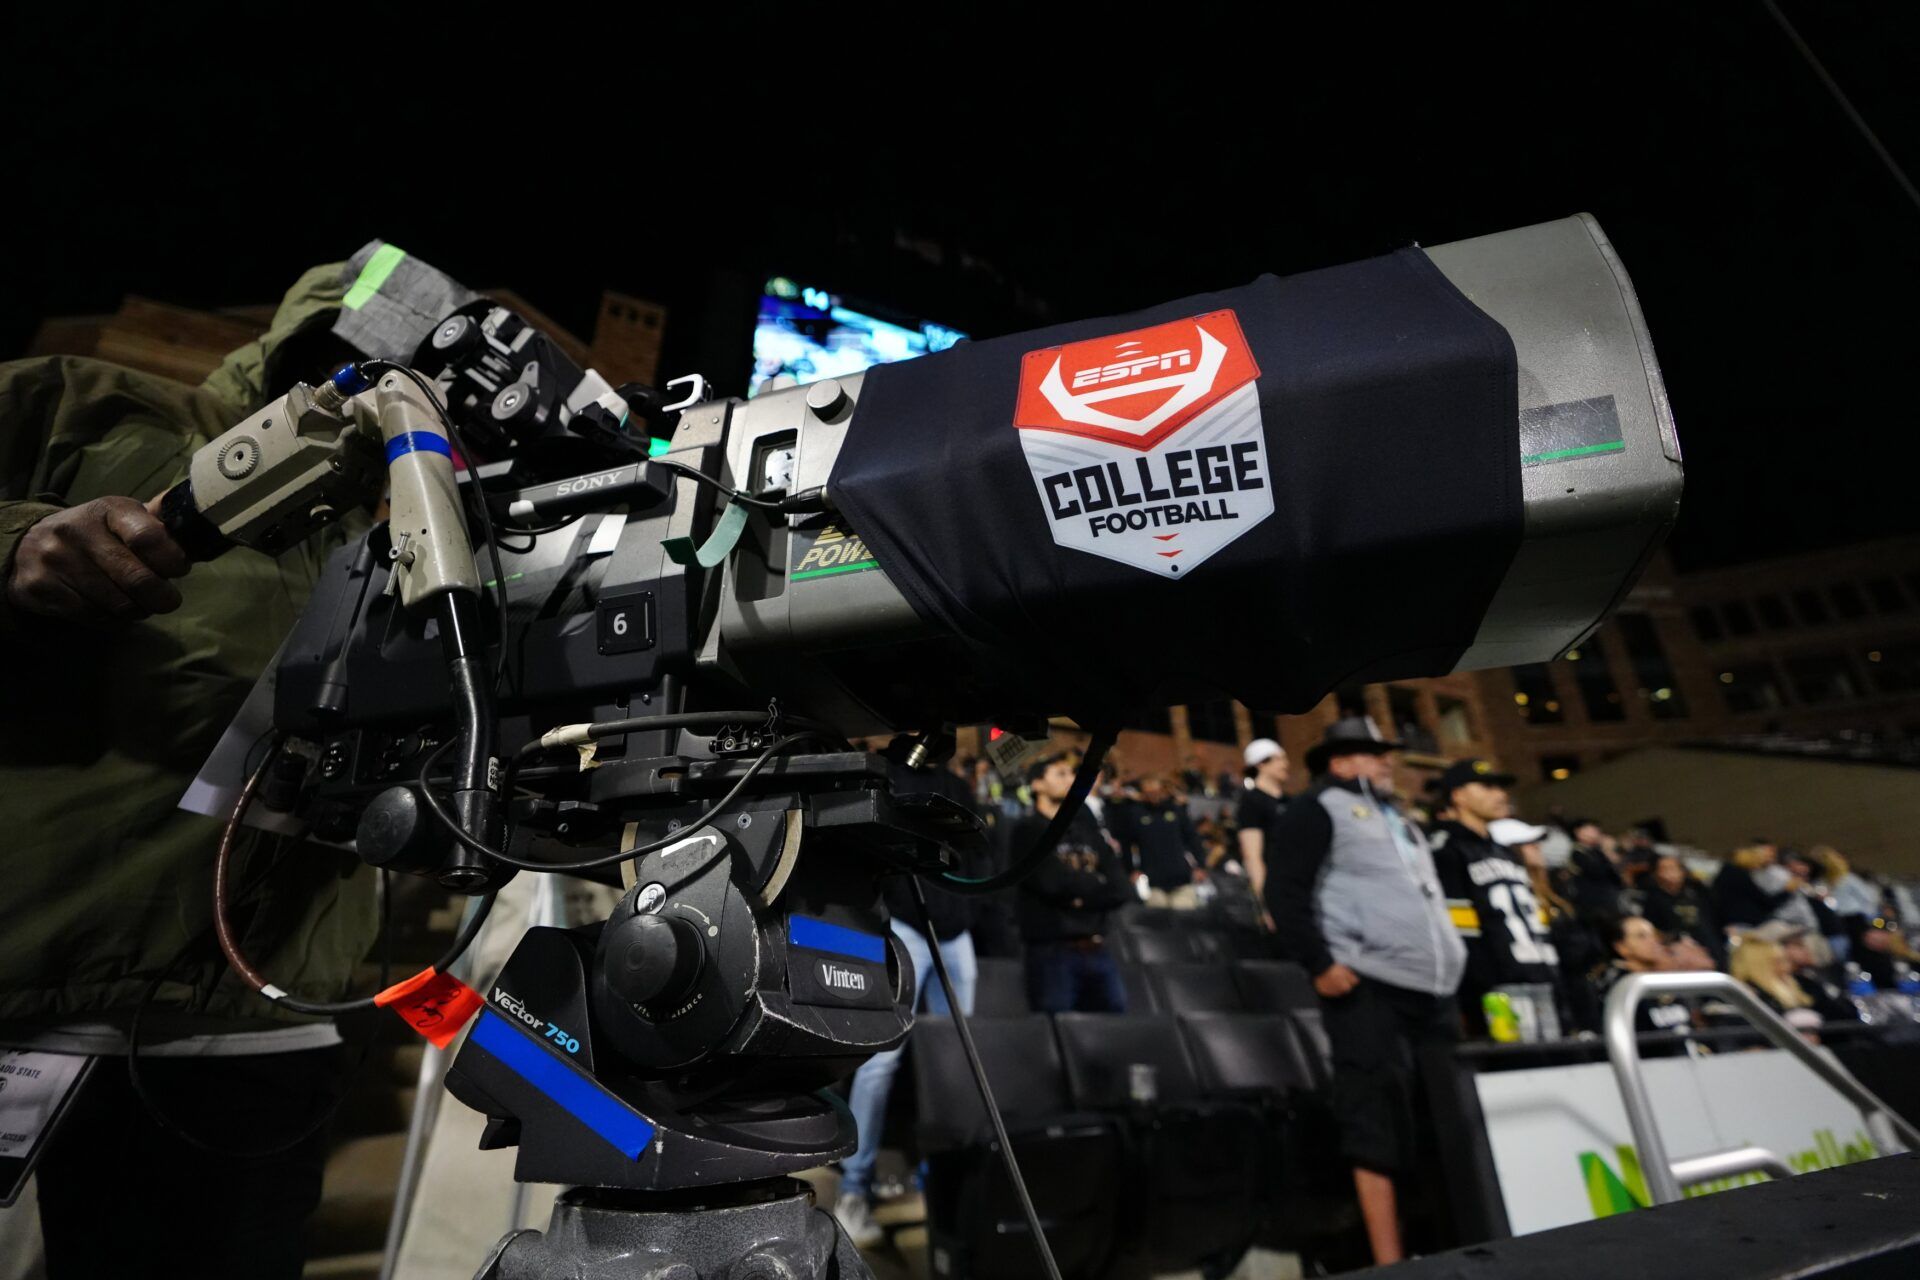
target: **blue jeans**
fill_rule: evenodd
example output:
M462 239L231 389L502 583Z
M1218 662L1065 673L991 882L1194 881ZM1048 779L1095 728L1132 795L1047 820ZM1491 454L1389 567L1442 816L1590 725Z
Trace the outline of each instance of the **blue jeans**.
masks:
M1090 950L1059 942L1035 942L1027 945L1026 977L1030 1008L1037 1012L1053 1013L1079 1011L1125 1013L1126 993L1112 954L1104 946Z
M897 1048L873 1056L856 1071L851 1088L850 1108L858 1126L858 1147L843 1163L841 1193L865 1196L870 1189L887 1105L904 1048ZM923 1007L928 1014L947 1015L950 1011L945 992L938 982L927 941L917 930L897 920L891 926L910 957L914 971L917 1007ZM965 932L938 945L963 1013L972 1014L978 969L970 933Z

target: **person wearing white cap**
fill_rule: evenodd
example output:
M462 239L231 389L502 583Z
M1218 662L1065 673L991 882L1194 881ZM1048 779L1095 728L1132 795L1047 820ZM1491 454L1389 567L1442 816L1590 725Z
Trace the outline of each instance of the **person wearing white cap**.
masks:
M1539 841L1545 830L1512 819L1508 789L1516 778L1498 771L1486 760L1468 759L1455 762L1436 779L1435 790L1453 816L1437 825L1432 837L1436 872L1446 894L1449 915L1467 945L1467 967L1458 994L1467 1025L1479 1035L1487 1032L1482 997L1501 985L1557 982L1558 957L1541 904L1537 900L1527 868L1512 847Z
M1494 820L1488 824L1488 833L1496 843L1509 850L1517 850L1527 845L1541 843L1549 833L1549 828L1543 825L1532 824L1520 819L1508 817Z
M1289 759L1284 749L1272 738L1258 738L1249 743L1243 752L1247 781L1237 805L1236 820L1239 855L1255 899L1263 901L1266 867L1265 855L1270 842L1269 831L1287 808L1284 787L1289 775Z

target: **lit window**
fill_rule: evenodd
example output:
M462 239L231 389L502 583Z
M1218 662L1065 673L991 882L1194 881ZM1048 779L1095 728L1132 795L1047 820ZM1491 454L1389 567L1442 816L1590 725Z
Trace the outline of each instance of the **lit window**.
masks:
M1560 724L1563 718L1548 665L1535 663L1516 666L1512 670L1516 690L1514 700L1521 716L1530 724Z
M1635 674L1643 690L1641 696L1649 700L1651 713L1655 719L1680 719L1689 715L1685 700L1676 688L1677 682L1652 618L1643 613L1622 613L1616 621ZM1665 691L1658 694L1648 691Z

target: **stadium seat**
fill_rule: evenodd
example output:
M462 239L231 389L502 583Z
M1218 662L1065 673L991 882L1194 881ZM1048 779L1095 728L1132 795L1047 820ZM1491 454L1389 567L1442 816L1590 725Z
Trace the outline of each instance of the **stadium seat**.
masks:
M1303 1009L1318 1009L1318 999L1309 976L1301 966L1290 962L1271 960L1242 960L1233 966L1233 978L1241 990L1244 1007L1250 1012L1283 1013Z
M1145 930L1168 930L1176 927L1192 916L1191 912L1164 907L1142 906L1125 908L1117 917L1119 926L1122 930L1130 932Z
M1119 1235L1123 1136L1112 1120L1073 1109L1050 1020L1042 1014L1015 1018L978 1017L968 1021L1025 1180L1064 1276L1092 1278L1110 1274ZM1045 1276L956 1031L949 1019L916 1023L911 1054L918 1101L918 1135L928 1163L926 1198L932 1272L941 1278Z
M1312 980L1301 966L1290 962L1249 960L1238 962L1233 968L1233 974L1249 1012L1285 1013L1295 1027L1318 1082L1323 1085L1331 1080L1331 1053L1317 994L1313 991Z
M1126 932L1123 945L1129 958L1140 964L1148 966L1189 961L1198 959L1191 934L1184 930L1168 928L1130 930Z
M1340 1249L1350 1247L1356 1212L1344 1166L1329 1155L1338 1149L1338 1136L1319 1063L1311 1061L1292 1019L1286 1014L1196 1014L1179 1017L1178 1023L1203 1089L1213 1096L1243 1098L1258 1107L1262 1122L1259 1243L1310 1257L1339 1256Z
M1170 1014L1244 1011L1245 1003L1228 966L1215 962L1190 962L1150 966L1146 971L1159 1011Z
M1029 1013L1023 961L1009 958L981 958L977 961L978 973L973 1013L981 1017L1019 1017Z
M1146 1014L1160 1011L1157 996L1147 976L1147 968L1130 960L1119 963L1117 967L1126 994L1127 1012L1134 1014Z
M978 1016L968 1020L999 1109L1010 1131L1017 1127L1042 1126L1074 1109L1048 1017L1036 1014L1010 1018ZM929 1153L991 1141L993 1132L956 1030L949 1017L917 1019L911 1035L911 1058L919 1105L916 1125L922 1149Z
M1123 1253L1159 1271L1200 1267L1216 1276L1231 1270L1260 1232L1264 1217L1261 1181L1264 1132L1255 1109L1241 1102L1206 1099L1174 1019L1165 1016L1060 1014L1054 1020L1073 1101L1081 1108L1118 1113L1126 1118L1131 1144L1124 1184L1130 1191L1121 1219L1129 1225L1122 1243ZM1135 1098L1134 1082L1139 1066L1151 1067L1153 1101Z
M1193 1067L1170 1016L1131 1013L1118 1017L1096 1014L1066 1013L1053 1017L1070 1098L1077 1108L1095 1111L1125 1110L1133 1106L1132 1091L1133 1067L1144 1064L1154 1070L1156 1101L1162 1104L1196 1103L1202 1095Z
M1220 928L1203 926L1182 930L1187 933L1194 960L1210 963L1229 962L1235 958L1234 945L1227 931Z
M1177 1021L1202 1087L1210 1095L1254 1096L1282 1103L1294 1095L1313 1090L1317 1078L1288 1019L1282 1014L1208 1013L1182 1014Z

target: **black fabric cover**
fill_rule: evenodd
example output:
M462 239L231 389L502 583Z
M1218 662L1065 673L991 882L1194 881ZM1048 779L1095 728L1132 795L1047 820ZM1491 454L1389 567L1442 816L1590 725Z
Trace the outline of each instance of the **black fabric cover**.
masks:
M1165 304L1132 315L1064 324L869 370L829 487L838 506L921 616L965 639L1010 690L1006 711L1066 712L1089 724L1117 724L1134 708L1226 695L1261 708L1302 712L1340 683L1445 673L1470 643L1523 534L1515 362L1510 336L1462 295L1418 249ZM1231 309L1254 359L1274 511L1178 580L1056 543L1013 421L1025 354Z

